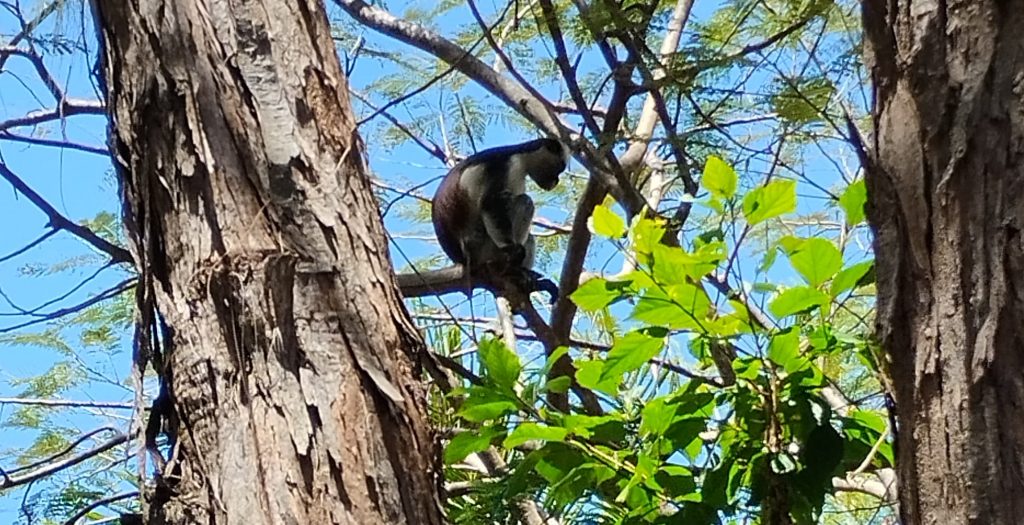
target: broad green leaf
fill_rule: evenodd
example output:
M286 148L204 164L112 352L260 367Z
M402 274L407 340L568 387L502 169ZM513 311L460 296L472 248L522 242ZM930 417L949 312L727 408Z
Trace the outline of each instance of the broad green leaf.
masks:
M646 434L652 436L662 436L674 422L678 405L674 403L668 403L665 397L660 397L647 402L643 409L640 430L641 434Z
M711 272L727 257L725 244L720 242L714 242L703 246L692 254L681 248L659 244L653 248L652 272L655 281L662 285L672 285L686 283L687 279L698 281Z
M603 278L594 278L588 280L573 292L570 297L581 309L592 312L603 309L622 297L622 291L625 287L626 283L609 281Z
M444 462L450 465L461 461L471 454L477 452L487 449L493 440L503 434L503 429L498 427L489 426L480 429L479 431L475 430L466 431L455 435L444 449Z
M753 225L778 216L795 211L796 207L796 182L791 180L777 180L750 191L743 200L743 211L748 223Z
M517 355L513 352L502 342L496 339L485 339L480 342L478 349L478 355L485 372L484 377L504 388L512 389L519 377L522 367Z
M603 378L602 373L605 364L603 360L574 361L576 368L576 378L580 386L614 396L618 394L619 381L614 378Z
M603 204L595 207L592 216L590 217L589 224L591 231L596 234L613 240L622 238L626 233L626 222L608 207Z
M789 255L789 260L796 271L813 287L817 287L832 278L842 267L842 255L840 251L831 241L821 238L812 238L807 240L793 253Z
M466 390L467 394L458 412L459 417L471 422L481 422L499 418L507 414L515 412L518 408L515 402L507 396L487 386L473 386Z
M831 293L832 297L836 297L845 292L856 288L861 280L873 267L875 261L865 261L846 268L839 272L832 281L831 288Z
M782 368L788 373L793 373L803 368L809 363L806 358L800 355L799 347L800 337L799 331L795 329L776 334L772 339L768 351L768 356L770 360Z
M682 283L667 288L668 294L657 288L649 289L637 302L631 315L632 319L656 326L663 326L673 329L687 329L704 331L705 322L710 311L710 301L704 289L688 283Z
M865 217L864 207L867 201L867 193L864 179L860 179L849 185L838 200L846 215L846 223L852 226L856 225L864 221Z
M537 440L559 442L564 441L568 433L565 428L549 426L528 422L519 425L513 431L503 442L504 448L509 449L521 445L526 442L532 440Z
M736 191L738 178L736 172L730 165L720 158L716 156L709 156L706 162L700 184L716 197L724 199L732 198Z
M562 393L566 393L571 386L571 378L567 376L560 376L550 380L545 383L545 390L549 392Z
M661 352L665 344L664 337L657 337L638 331L629 333L615 341L611 349L607 354L600 378L601 382L614 379L616 383L620 382L624 374L638 369Z
M770 303L769 308L773 315L780 318L808 310L813 307L827 305L830 299L829 295L815 288L807 286L803 286L788 289L781 293Z
M643 217L643 214L638 214L631 232L633 249L640 255L647 255L653 252L655 246L662 244L662 240L666 231L663 219Z

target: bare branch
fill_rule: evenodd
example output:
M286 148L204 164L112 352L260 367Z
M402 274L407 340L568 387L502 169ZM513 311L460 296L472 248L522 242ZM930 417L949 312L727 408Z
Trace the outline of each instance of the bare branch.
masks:
M578 135L558 117L558 112L547 100L535 96L517 82L502 75L473 55L435 32L416 24L397 18L388 12L368 4L362 0L334 0L338 5L355 20L368 27L438 57L480 85L542 130L576 146L590 162L597 164L590 170L592 174L598 176L632 217L643 208L643 199L620 171L606 168L591 144L585 140L574 140Z
M126 433L120 433L106 441L88 450L64 460L49 462L45 465L19 476L4 475L0 483L0 490L4 490L30 483L84 462L128 441L129 437Z
M20 56L30 61L33 65L41 81L47 88L56 101L60 101L64 99L64 95L63 90L50 73L43 60L43 57L34 50L27 47L4 46L0 48L0 57L4 57L15 56Z
M8 131L0 131L0 139L35 145L75 150L109 157L110 153L106 147L100 147L67 141L26 136L12 133Z
M61 119L70 116L89 114L94 115L106 115L106 108L101 101L96 100L64 98L59 104L57 108L35 110L23 116L0 122L0 131L6 131L17 127L32 126Z
M78 312L93 305L114 297L127 290L135 286L136 278L129 278L97 295L70 307L58 309L31 320L12 326L0 328L0 334L12 332L31 326L54 320L67 315Z
M63 525L76 525L78 521L87 515L96 508L107 505L114 502L139 496L139 491L129 491L109 496L93 502L81 509L68 519L65 521Z
M80 238L97 249L107 254L113 263L129 263L133 261L131 254L127 250L108 241L89 229L73 222L66 218L8 168L5 163L0 162L0 176L7 180L15 189L24 195L44 213L49 219L49 226L58 229L62 229Z
M126 403L95 401L85 401L35 398L20 398L4 397L0 399L0 405L8 404L17 405L38 406L61 407L95 408L102 409L133 409L132 403Z

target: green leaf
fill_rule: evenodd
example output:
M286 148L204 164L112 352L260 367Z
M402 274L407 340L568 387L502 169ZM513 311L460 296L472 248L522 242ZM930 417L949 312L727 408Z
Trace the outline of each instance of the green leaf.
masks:
M676 412L679 405L674 403L667 403L665 397L659 397L648 402L643 408L640 429L641 434L646 434L652 436L662 436L674 422L676 416Z
M588 280L581 285L570 296L574 303L582 309L591 312L603 309L622 297L622 290L626 287L627 283L619 282L612 282L602 278L594 278Z
M743 200L743 211L748 223L753 225L778 216L795 211L796 207L796 182L791 180L778 180L750 191Z
M589 225L592 232L598 235L611 239L618 239L623 237L626 233L626 224L624 220L615 213L608 207L602 204L595 207L592 215L589 220Z
M861 179L849 185L840 197L839 203L846 215L846 221L851 227L860 223L865 220L865 214L864 207L867 201L867 193L864 179Z
M602 382L614 379L616 383L620 382L624 374L638 369L662 351L665 343L664 336L655 337L639 331L633 331L616 340L606 357L599 381Z
M661 245L666 229L664 220L657 218L647 218L642 214L638 214L631 232L633 250L634 249L638 255L646 255L652 253L655 246Z
M817 287L832 278L842 267L842 255L840 251L831 241L821 238L812 238L807 240L793 253L789 255L790 262L796 271L812 286Z
M706 162L700 184L716 197L724 199L732 198L736 191L738 178L736 172L730 165L720 158L716 156L709 156Z
M518 356L507 347L504 343L497 339L485 339L480 342L478 349L478 355L484 370L484 378L501 387L511 390L517 381L522 368Z
M768 358L773 362L784 369L788 373L793 373L803 368L809 364L808 360L801 356L799 350L800 332L795 329L791 329L777 334L772 339L768 351Z
M549 392L562 393L566 393L569 389L571 385L571 378L567 376L561 376L547 381L545 385L545 390Z
M829 295L815 288L807 286L803 286L788 289L780 294L770 303L769 308L773 315L780 318L808 310L813 307L827 305L830 299Z
M473 386L466 389L467 395L463 400L462 405L458 412L459 417L471 422L481 422L499 418L507 414L515 412L518 408L515 402L506 395L496 391L492 387L482 386Z
M839 272L832 281L831 288L831 293L832 297L836 297L845 292L854 289L859 285L861 280L873 267L875 261L865 261L846 268Z
M498 427L485 427L477 431L468 431L456 434L445 448L444 453L444 462L449 465L456 463L464 459L471 454L487 449L495 438L500 436L504 432L502 428Z
M704 289L688 283L681 283L667 288L668 293L659 289L649 289L638 301L631 315L635 320L656 326L665 326L672 329L680 329L703 330L710 308L710 301Z
M507 449L513 448L531 440L540 440L548 442L560 442L564 441L569 432L565 428L548 426L529 422L518 425L513 432L503 441L503 447Z
M576 378L581 387L599 391L612 396L617 395L618 391L619 381L614 378L604 378L602 374L604 367L604 360L586 360L573 362L576 367Z

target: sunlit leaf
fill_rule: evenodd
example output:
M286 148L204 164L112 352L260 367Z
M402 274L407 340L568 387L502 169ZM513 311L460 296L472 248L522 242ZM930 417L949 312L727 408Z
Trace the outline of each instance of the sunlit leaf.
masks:
M795 211L796 207L796 182L789 180L777 180L750 191L743 200L743 211L748 223L754 225L778 216Z
M724 199L730 198L736 193L738 178L736 172L730 165L720 158L716 156L709 156L706 162L700 184L716 197Z

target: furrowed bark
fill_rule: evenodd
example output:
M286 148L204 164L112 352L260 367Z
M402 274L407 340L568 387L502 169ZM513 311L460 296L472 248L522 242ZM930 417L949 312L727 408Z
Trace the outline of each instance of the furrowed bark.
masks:
M869 62L875 86L875 134L866 172L870 199L868 214L876 233L875 249L878 267L878 331L889 357L896 407L899 489L903 523L986 524L1018 523L1024 514L1024 227L1024 165L1024 86L1024 1L929 2L871 0L862 3Z
M234 2L96 0L94 5L101 36L108 103L112 117L111 141L122 182L126 221L137 266L143 277L139 292L151 294L168 329L162 341L162 379L174 417L167 420L174 451L154 490L147 491L144 514L148 523L318 524L441 523L436 445L427 425L416 360L425 347L400 300L341 69L330 36L323 5L317 0Z

